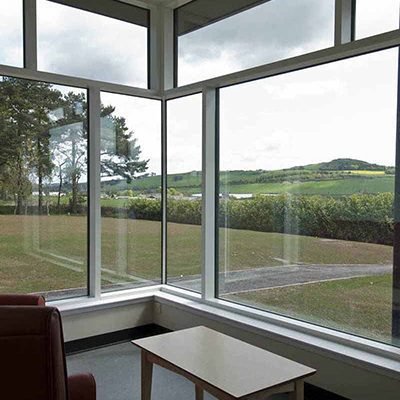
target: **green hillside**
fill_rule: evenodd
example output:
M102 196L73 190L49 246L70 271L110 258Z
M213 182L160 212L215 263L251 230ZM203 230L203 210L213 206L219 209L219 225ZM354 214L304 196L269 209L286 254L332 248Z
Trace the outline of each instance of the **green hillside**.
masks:
M394 192L394 168L353 159L344 158L316 164L312 164L279 170L244 170L220 171L220 192L235 193L270 194L287 193L330 195L345 195L357 193L371 193ZM154 193L160 191L161 183L161 176L147 176L138 178L129 184L121 180L110 181L103 183L103 191L116 192L129 189L141 193ZM168 187L187 195L201 192L201 171L193 171L185 173L168 175Z
M388 167L359 160L347 158L342 158L338 159L335 159L331 161L291 168L292 169L320 170L339 171L354 171L358 170L381 171L385 171Z

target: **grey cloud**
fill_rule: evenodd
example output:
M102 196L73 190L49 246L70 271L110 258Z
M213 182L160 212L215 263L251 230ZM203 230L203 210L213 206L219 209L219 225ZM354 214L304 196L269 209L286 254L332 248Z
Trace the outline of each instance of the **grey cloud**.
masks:
M77 21L69 18L67 13L64 25L57 27L53 26L39 27L39 46L38 53L40 69L63 74L132 85L146 85L146 75L141 72L146 70L143 65L135 60L140 59L131 46L134 37L127 37L114 32L102 32L98 25L93 24L90 19ZM119 46L113 46L114 42ZM106 37L107 42L103 42Z
M195 62L204 58L220 56L223 50L229 50L241 57L245 58L245 64L270 61L283 56L297 47L302 46L306 43L311 43L326 37L333 42L333 16L334 4L333 0L273 0L262 5L249 10L243 13L214 24L204 29L199 30L182 38L182 43L186 44L181 49L181 55L186 61Z
M0 38L0 63L5 64L16 66L23 66L23 53L22 46L23 48L22 38L22 34L18 34L17 32L3 35Z

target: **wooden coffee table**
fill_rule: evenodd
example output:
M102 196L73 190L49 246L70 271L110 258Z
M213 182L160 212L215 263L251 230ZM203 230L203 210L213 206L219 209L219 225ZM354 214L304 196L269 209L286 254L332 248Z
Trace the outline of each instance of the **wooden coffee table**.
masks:
M187 378L195 384L196 400L202 400L204 390L221 400L243 399L250 400L263 400L272 394L289 392L292 400L304 400L303 379L317 372L315 370L272 353L202 326L131 341L141 349L141 400L151 400L151 392L153 364L157 364Z

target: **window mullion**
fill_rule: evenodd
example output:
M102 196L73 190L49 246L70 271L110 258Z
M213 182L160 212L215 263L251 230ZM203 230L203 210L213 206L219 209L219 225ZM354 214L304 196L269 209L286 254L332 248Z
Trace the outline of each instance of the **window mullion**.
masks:
M37 70L37 13L36 0L23 0L23 21L24 43L24 67L31 70Z
M392 335L394 344L399 345L400 341L400 248L399 244L400 234L400 52L398 49L397 81L397 99L396 144L395 183L394 214L394 233L393 248L392 299Z
M215 298L215 286L216 282L215 277L215 248L216 230L215 232L216 188L216 129L217 107L217 90L214 88L205 88L203 91L203 122L202 161L202 245L203 252L202 273L202 298L207 300Z
M150 75L150 83L149 88L157 91L161 91L169 89L173 87L173 82L174 38L173 32L174 30L174 25L173 10L169 8L159 6L157 7L153 7L150 11L150 39L149 43L150 65L149 71Z
M336 0L335 3L335 46L341 45L350 42L354 40L355 6L355 0Z
M162 201L161 205L162 213L161 217L162 219L162 254L161 277L161 283L166 285L167 281L167 105L165 99L162 102L161 119L162 117L161 124L161 145L162 173L161 196Z
M88 119L89 125L88 129L89 135L89 224L89 238L88 242L89 246L88 252L89 260L88 267L89 273L88 277L89 285L89 296L99 298L101 294L101 214L100 193L101 189L100 168L100 110L101 106L100 91L99 87L89 87L88 92L88 106L89 114Z

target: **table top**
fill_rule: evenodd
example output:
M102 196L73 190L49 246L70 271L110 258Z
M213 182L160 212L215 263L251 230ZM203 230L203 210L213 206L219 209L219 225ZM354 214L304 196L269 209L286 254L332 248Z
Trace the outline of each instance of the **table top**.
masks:
M266 389L294 381L315 374L315 370L247 343L202 326L192 328L131 341L133 344L182 369L190 374L235 397L239 398Z

